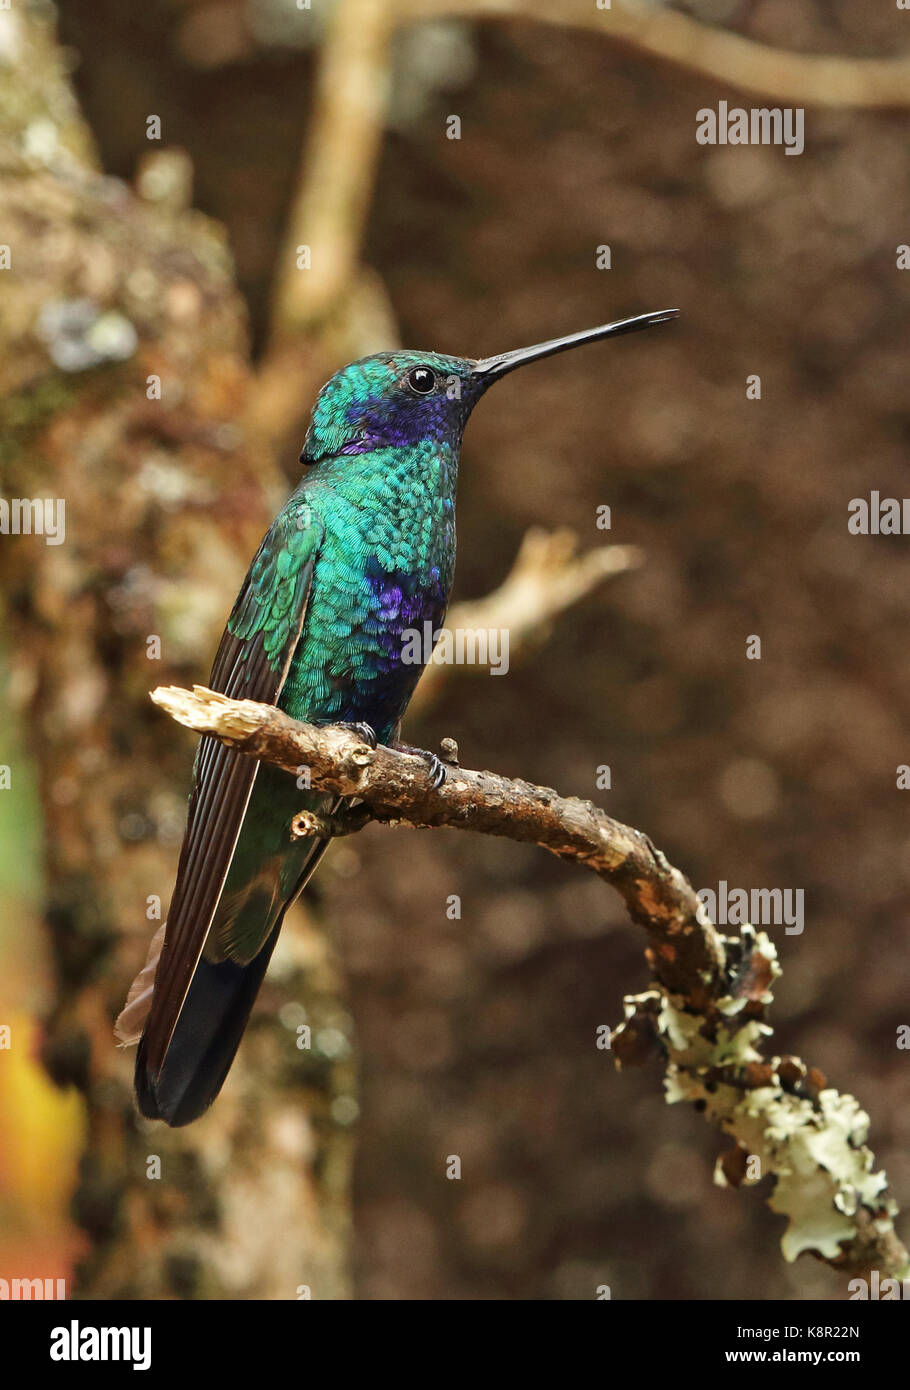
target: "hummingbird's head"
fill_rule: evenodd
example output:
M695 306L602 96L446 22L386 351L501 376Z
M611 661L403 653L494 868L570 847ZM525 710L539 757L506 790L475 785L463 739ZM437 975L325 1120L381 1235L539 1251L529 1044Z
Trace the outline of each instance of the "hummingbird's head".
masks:
M457 450L471 409L490 385L518 367L589 342L637 331L676 317L678 310L665 310L626 319L522 349L479 360L457 358L436 353L406 350L376 354L344 367L324 385L318 395L300 461L310 465L324 458L363 454L382 448L412 447L426 441Z
M376 354L342 368L319 391L301 456L301 463L314 463L325 457L362 454L381 448L415 446L426 439L457 448L468 416L480 392L475 382L470 361L436 353L406 350Z

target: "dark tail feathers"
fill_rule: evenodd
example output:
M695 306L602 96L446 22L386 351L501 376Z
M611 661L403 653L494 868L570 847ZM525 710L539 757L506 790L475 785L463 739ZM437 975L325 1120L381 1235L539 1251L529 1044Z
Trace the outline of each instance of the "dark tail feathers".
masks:
M146 1063L144 1038L139 1042L135 1072L135 1087L139 1109L145 1118L162 1120L172 1127L184 1126L198 1118L218 1095L233 1061L282 925L280 919L259 954L246 966L227 961L215 964L200 959L159 1074L152 1077Z

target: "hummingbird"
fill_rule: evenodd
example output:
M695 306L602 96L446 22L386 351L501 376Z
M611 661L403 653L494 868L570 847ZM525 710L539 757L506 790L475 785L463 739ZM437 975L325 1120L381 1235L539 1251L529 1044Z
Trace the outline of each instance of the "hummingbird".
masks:
M300 458L304 477L267 532L250 565L215 656L209 687L227 696L273 704L301 722L354 726L368 741L416 751L399 742L400 724L424 666L403 656L407 632L438 632L444 620L453 580L456 544L455 499L460 447L468 416L489 387L516 369L585 344L638 331L676 318L677 309L639 315L481 360L408 350L383 352L344 366L318 392ZM302 788L293 775L203 735L197 749L187 820L169 912L115 1027L122 1044L138 1041L134 1087L140 1114L179 1127L197 1119L219 1094L236 1053L287 911L313 873L330 841L317 835L292 839L291 822L302 809L324 814L339 805L333 794ZM435 754L423 753L438 784L446 770Z

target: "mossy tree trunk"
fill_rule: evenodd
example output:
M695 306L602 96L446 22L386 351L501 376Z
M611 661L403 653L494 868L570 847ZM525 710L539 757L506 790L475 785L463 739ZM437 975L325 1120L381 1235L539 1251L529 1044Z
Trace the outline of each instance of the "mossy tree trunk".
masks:
M242 436L241 416L251 385L243 310L220 229L186 207L184 161L166 153L151 161L134 190L99 173L48 21L19 7L0 15L0 242L9 249L0 278L0 495L6 499L48 499L58 535L0 534L0 582L14 670L12 692L29 733L45 814L46 921L52 945L54 1005L45 1026L44 1059L53 1079L85 1096L87 1139L73 1211L89 1242L76 1293L102 1297L297 1297L303 1284L320 1298L346 1297L351 1102L353 1055L336 973L319 934L300 916L286 938L236 1068L217 1107L196 1125L180 1132L138 1121L131 1098L132 1054L116 1050L111 1025L173 888L194 744L148 702L156 684L205 680L221 627L282 484L271 460ZM311 1024L313 1047L298 1048L300 1022Z

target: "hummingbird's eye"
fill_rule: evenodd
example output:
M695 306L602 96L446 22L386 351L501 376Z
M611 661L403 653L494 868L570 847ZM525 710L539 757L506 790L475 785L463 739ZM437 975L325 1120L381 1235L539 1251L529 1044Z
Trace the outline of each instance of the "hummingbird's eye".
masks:
M408 387L416 394L421 395L431 394L436 385L436 374L431 368L424 366L419 366L412 369L408 374L406 379Z

